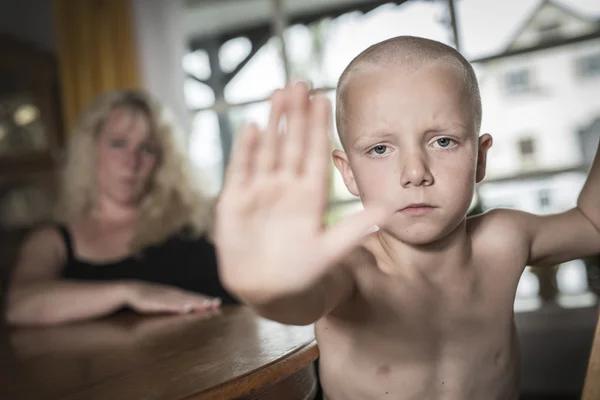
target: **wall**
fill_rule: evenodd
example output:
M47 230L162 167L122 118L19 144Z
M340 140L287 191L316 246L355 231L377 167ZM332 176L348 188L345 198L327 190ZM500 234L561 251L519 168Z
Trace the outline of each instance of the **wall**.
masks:
M136 34L139 59L138 63L145 87L162 101L173 113L176 119L187 134L190 130L190 115L186 106L183 92L184 72L182 66L182 60L187 45L183 28L183 22L185 11L185 3L181 0L164 1L160 0L132 0L133 13L137 30Z
M53 52L55 48L54 34L52 23L52 2L49 0L4 0L0 2L0 33L7 33L17 37L34 43L45 49Z
M186 45L182 24L185 12L185 5L183 0L164 1L160 0L132 0L133 13L137 29L136 33L139 59L143 85L159 98L169 107L184 130L188 133L191 123L183 95L183 87L184 73L181 66L181 61ZM6 33L34 43L46 50L54 52L56 47L53 25L52 0L2 0L0 4L0 33Z

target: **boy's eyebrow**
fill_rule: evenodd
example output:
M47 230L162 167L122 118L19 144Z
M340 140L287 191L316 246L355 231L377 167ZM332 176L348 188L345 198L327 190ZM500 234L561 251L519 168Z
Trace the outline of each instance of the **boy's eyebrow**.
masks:
M457 124L453 125L449 125L445 127L440 127L438 126L427 129L425 132L426 135L435 135L443 133L455 133L459 134L463 133L465 134L469 131L466 126L465 126L461 124Z
M392 133L383 131L379 132L375 131L370 133L361 135L353 141L352 146L355 147L359 147L365 142L370 142L374 140L388 139L396 136Z
M453 132L464 132L468 130L467 126L461 123L452 123L454 124L449 124L445 126L433 126L425 131L425 133L432 134L432 133Z

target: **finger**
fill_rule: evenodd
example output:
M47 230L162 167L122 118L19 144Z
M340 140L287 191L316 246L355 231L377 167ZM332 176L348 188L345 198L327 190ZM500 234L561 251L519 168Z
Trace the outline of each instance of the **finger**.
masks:
M331 264L339 261L350 251L364 241L367 235L383 224L390 216L389 208L381 206L374 206L346 218L328 230L325 234L323 242L323 256L327 264Z
M160 305L166 311L181 313L188 313L196 311L202 311L210 308L212 303L212 299L204 296L188 294L184 291L175 290L160 301Z
M286 137L284 141L282 167L294 173L297 173L302 170L303 156L306 141L309 113L308 115L309 97L308 86L302 82L298 82L289 89L291 97L286 119Z
M214 308L220 306L221 300L217 298L208 297L202 296L197 296L193 295L188 297L183 300L194 310L209 310Z
M198 303L190 302L186 302L182 304L179 308L179 309L181 313L189 313L209 310L210 308L210 301L208 300L205 302Z
M286 102L288 96L286 92L282 90L278 90L271 96L271 109L270 116L267 128L261 138L260 152L258 155L256 173L267 173L276 168L277 160L279 156L277 146L278 133L283 114L285 110Z
M216 299L212 299L211 302L210 309L215 310L216 310L220 309L222 302L223 301L219 298L214 298Z
M211 318L219 314L219 310L206 309L208 310L199 311L194 313L194 316L198 318L199 320L203 320Z
M157 302L155 303L147 304L139 308L138 310L143 313L153 314L164 313L172 313L179 314L186 313L190 312L191 308L188 304L180 302Z
M225 181L226 185L235 187L240 186L251 179L254 165L255 151L258 144L258 126L252 123L243 128L232 151L228 168Z
M317 96L312 101L310 107L310 124L306 158L307 162L306 169L306 173L311 176L320 178L328 176L330 157L331 144L330 137L331 115L331 102L325 96Z

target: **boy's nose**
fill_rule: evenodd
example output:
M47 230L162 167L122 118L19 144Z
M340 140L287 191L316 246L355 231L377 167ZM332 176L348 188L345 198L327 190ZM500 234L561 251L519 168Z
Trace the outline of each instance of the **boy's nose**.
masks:
M426 161L422 155L415 155L417 154L408 156L405 158L401 174L401 184L403 187L416 186L428 186L433 184L433 176L429 169Z

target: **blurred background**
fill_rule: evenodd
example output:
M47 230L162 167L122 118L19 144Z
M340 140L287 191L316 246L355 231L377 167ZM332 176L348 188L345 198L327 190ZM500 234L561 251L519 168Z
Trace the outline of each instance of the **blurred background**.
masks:
M471 212L476 213L495 207L508 207L542 214L559 212L574 206L600 138L600 2L596 0L440 0L382 1L372 0L47 0L0 1L0 218L1 284L5 286L17 245L29 228L50 220L58 170L70 129L79 111L99 92L113 88L137 86L145 87L167 104L187 134L189 153L210 195L217 196L231 147L241 123L250 120L266 125L269 109L268 96L291 79L306 79L335 101L335 86L340 73L353 57L373 43L398 35L416 35L434 39L458 48L474 65L479 79L483 103L483 131L494 135L486 180L478 187ZM543 269L528 265L520 281L515 308L523 355L523 393L534 398L576 398L581 390L597 316L600 287L600 260L594 257ZM332 169L331 192L328 220L332 223L361 207L358 199L349 194L337 172Z

